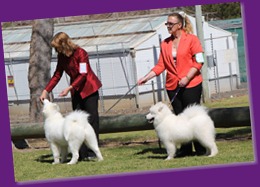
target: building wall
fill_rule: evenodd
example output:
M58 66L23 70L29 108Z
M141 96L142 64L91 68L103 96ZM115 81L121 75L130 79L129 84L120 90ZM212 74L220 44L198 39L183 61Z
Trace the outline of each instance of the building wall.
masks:
M137 80L149 72L156 63L160 53L159 40L160 35L162 40L169 36L168 32L163 22L155 29L154 33L149 33L149 37L134 45L132 47L136 52L134 58L127 49L122 48L108 55L101 54L97 57L96 55L90 57L90 62L94 71L100 78L103 84L101 91L103 97L107 97L114 96L119 97L125 94L131 87L135 85ZM205 50L205 55L211 55L218 54L223 50L236 48L230 32L211 26L204 22ZM27 77L29 64L28 63L14 64L10 66L11 72L6 64L6 76L12 74L14 77L15 87L9 87L7 82L8 100L29 100L29 91ZM152 81L154 82L154 89L163 89L164 85L165 74L161 74L159 78L155 78L147 83L146 85L137 87L129 93L134 95L140 92L141 95L148 92L152 92ZM228 77L230 75L229 68L230 64L222 61L217 61L219 77L222 80L226 80L222 77L226 77L227 86L230 81ZM57 98L60 91L69 84L69 78L64 74L60 82L53 91L55 99ZM237 69L237 62L235 61L231 63L232 71L232 77L239 77L239 72ZM214 68L210 67L208 69L208 78L210 82L215 80ZM51 74L53 74L57 63L54 60L51 65ZM194 30L196 31L195 22L195 18L190 17L191 20L194 26ZM215 88L210 84L211 93L215 93ZM221 87L220 91L224 91L224 83L221 83ZM210 40L210 36L212 34L214 40ZM217 60L221 59L218 55ZM168 17L165 16L165 22ZM114 40L113 46L116 45Z

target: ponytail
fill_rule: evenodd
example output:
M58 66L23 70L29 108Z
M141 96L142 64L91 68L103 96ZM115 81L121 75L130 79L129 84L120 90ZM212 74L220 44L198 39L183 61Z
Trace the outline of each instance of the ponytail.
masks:
M191 34L193 34L193 27L190 20L186 14L185 12L180 12L178 13L182 16L183 24L182 22L183 26L184 27L182 27L186 33Z

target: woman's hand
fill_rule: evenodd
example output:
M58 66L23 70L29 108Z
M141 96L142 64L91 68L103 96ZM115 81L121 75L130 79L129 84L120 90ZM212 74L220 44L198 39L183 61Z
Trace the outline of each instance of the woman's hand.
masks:
M186 76L182 78L179 82L179 87L186 87L187 85L190 81L190 79Z
M44 89L40 97L40 101L43 102L45 98L46 99L48 96L48 92L45 90Z
M146 83L147 81L148 80L144 77L142 78L140 78L137 83L138 85L142 85Z
M144 84L149 80L156 76L155 72L151 71L148 73L148 74L138 80L137 83L139 85L143 85Z
M59 95L61 97L67 96L70 91L70 90L74 87L70 86L69 87L63 90Z

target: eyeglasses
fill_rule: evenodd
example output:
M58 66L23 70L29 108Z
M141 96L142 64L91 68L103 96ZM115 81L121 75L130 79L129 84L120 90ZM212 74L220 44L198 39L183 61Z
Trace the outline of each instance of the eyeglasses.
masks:
M168 26L172 27L177 24L179 24L179 22L176 23L166 22L165 25Z

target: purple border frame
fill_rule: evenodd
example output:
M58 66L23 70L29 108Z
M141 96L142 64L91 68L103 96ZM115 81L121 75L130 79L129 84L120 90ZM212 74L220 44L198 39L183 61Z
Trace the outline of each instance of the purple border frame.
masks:
M260 137L256 134L260 130L258 125L259 117L255 114L259 108L257 104L259 101L259 91L257 87L258 83L259 64L257 58L257 30L254 23L257 18L255 15L260 9L256 6L257 2L252 0L241 0L245 29L245 47L247 54L247 67L249 87L251 103L252 120L255 144L256 156L255 154L256 162L251 164L231 165L218 167L198 168L189 170L161 171L127 174L120 175L89 178L80 178L21 183L16 183L14 177L12 150L11 143L9 118L5 75L4 66L2 32L0 32L1 46L0 78L1 92L0 101L1 105L0 109L2 117L2 122L0 126L0 146L1 150L0 165L0 186L7 187L25 186L26 187L53 187L59 185L64 187L77 186L89 186L94 187L103 186L110 187L122 186L126 187L139 186L143 185L153 187L168 185L175 186L181 185L182 186L212 186L235 186L239 187L250 186L257 186L260 170L258 161L259 153L259 145ZM1 3L0 10L0 22L38 19L43 18L47 18L71 16L94 14L113 12L118 12L138 10L154 9L171 7L190 6L201 4L213 4L229 2L235 2L228 0L196 0L192 1L188 0L177 1L169 0L152 1L128 0L99 0L91 2L80 0L74 0L73 2L57 0L47 0L40 2L29 0L24 1L10 0Z

